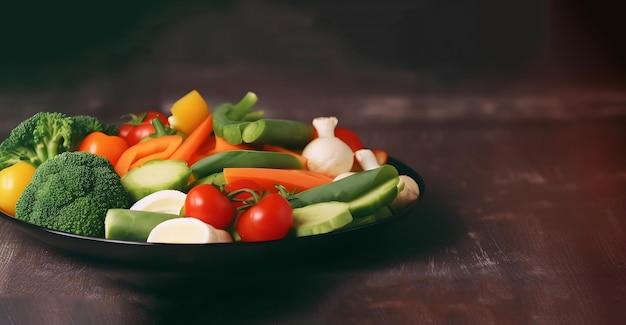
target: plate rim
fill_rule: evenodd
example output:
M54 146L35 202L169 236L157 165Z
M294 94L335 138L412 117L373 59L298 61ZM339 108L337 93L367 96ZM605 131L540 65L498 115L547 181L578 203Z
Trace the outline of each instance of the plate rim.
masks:
M88 248L94 245L100 245L109 247L118 246L140 250L177 250L175 249L194 251L200 249L210 251L226 247L230 250L237 249L241 247L254 248L273 246L287 246L291 244L301 244L323 240L329 238L336 238L349 234L356 234L398 220L412 212L423 198L426 189L424 181L421 175L408 165L389 155L387 163L397 168L401 175L407 175L415 180L419 187L420 194L417 200L407 207L389 217L369 223L327 233L300 237L289 237L278 240L259 242L248 242L189 244L154 243L118 240L87 236L74 234L38 226L1 213L0 216L22 232L44 244L70 254L101 260L115 260L128 262L128 258L120 257L124 254L109 254L103 255L90 253ZM86 246L78 245L73 246L59 243L65 241L87 244ZM146 261L139 261L142 265Z

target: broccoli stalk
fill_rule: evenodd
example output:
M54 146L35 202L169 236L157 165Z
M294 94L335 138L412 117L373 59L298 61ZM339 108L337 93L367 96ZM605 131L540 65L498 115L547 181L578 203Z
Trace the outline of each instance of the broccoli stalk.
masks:
M42 162L59 154L68 150L71 141L72 127L73 122L71 118L61 113L50 113L42 112L36 114L31 118L34 124L32 136L30 139L35 146L37 154L40 158Z

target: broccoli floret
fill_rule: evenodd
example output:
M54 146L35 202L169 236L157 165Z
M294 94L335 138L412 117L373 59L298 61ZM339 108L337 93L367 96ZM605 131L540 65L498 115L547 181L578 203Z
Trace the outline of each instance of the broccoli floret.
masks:
M132 203L130 196L121 183L120 178L110 163L105 158L86 152L64 152L42 163L37 169L30 183L25 189L16 206L16 218L36 225L55 230L81 235L104 238L104 222L108 209L115 208L129 208Z
M72 126L71 152L79 146L81 141L89 134L93 132L102 132L108 135L118 135L119 129L116 125L101 122L99 119L93 116L84 115L72 116L73 123Z
M47 160L63 152L76 150L81 142L89 133L99 131L111 135L117 135L119 130L117 126L111 124L103 123L95 117L83 115L71 117L65 114L56 112L39 112L17 125L11 132L8 138L0 144L0 170L19 162L26 162L37 167Z
M0 170L10 166L21 161L29 163L36 167L48 159L53 157L62 152L66 151L70 148L73 119L62 113L46 112L39 112L22 122L13 129L7 138L0 145Z

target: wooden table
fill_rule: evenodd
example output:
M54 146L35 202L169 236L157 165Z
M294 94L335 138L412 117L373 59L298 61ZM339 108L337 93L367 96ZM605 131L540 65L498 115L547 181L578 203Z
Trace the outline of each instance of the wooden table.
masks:
M153 291L132 287L107 275L124 269L115 265L104 266L64 254L27 236L0 220L0 324L181 324L186 323L257 324L626 324L626 154L626 92L622 87L552 83L539 84L526 79L499 85L492 83L424 90L409 74L387 74L378 78L315 74L302 77L285 72L264 83L267 70L244 71L249 78L241 81L242 67L221 73L189 74L180 71L124 93L139 78L97 80L54 93L45 91L1 93L0 100L15 110L2 110L4 136L16 122L42 107L57 107L69 113L87 112L115 122L120 114L166 104L190 88L198 88L212 104L224 100L236 101L247 90L256 90L268 115L305 120L320 115L337 115L342 123L360 133L367 146L384 149L416 170L426 181L426 192L414 213L377 231L367 243L346 249L340 247L316 263L296 263L284 269L262 272L250 269L234 275L205 273L206 291L183 294Z

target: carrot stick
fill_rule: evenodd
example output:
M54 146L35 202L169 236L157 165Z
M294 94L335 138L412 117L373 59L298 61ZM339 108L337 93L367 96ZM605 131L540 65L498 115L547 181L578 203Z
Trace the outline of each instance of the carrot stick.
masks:
M189 162L189 161L193 154L199 150L205 141L211 134L213 130L213 121L212 116L210 113L194 130L182 143L173 153L168 159L175 160L181 160Z
M181 136L177 135L170 135L168 136L162 136L144 141L130 147L121 155L115 166L116 173L122 177L133 168L137 167L150 160L157 159L167 159L182 142L183 140Z
M263 144L262 149L262 150L274 152L278 152L290 154L294 156L300 160L303 166L307 167L306 166L307 159L303 156L297 152L290 150L280 146L269 144Z
M215 145L215 137L211 135L206 138L198 149L189 157L188 162L189 167L199 160L205 157L206 157L206 153L214 149Z
M267 191L276 192L275 184L279 184L285 187L290 192L296 190L299 192L324 184L331 182L332 178L324 175L306 170L292 169L258 168L224 168L223 173L226 185L239 180L245 179L254 181Z

